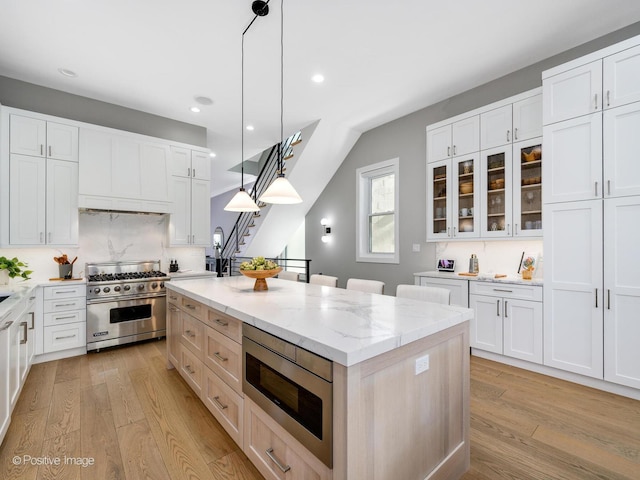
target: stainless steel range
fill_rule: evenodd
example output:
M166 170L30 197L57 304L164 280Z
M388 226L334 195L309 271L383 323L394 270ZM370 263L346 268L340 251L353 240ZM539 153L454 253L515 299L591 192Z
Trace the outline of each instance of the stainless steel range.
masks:
M85 273L87 277L87 350L98 350L102 348L154 338L164 337L166 333L166 293L164 283L171 278L161 271L160 261L142 261L99 263L85 263Z

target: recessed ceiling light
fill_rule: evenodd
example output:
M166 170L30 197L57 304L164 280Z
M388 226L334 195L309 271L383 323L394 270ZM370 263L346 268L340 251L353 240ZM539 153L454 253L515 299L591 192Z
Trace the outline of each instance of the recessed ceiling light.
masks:
M254 126L252 125L247 125L246 128L246 130L251 131L255 130L254 129Z
M210 152L209 155L210 157L215 158L216 156L217 155L213 152Z
M320 74L316 74L312 76L312 81L316 83L320 83L324 82L324 76Z
M77 77L77 75L74 71L64 68L59 68L58 71L63 75L67 77L71 77L72 78Z
M203 96L198 96L194 97L194 99L196 102L202 105L211 105L213 104L213 100L211 98Z
M200 108L199 108L195 106L194 106L190 108L191 112L195 113L199 113L200 112Z

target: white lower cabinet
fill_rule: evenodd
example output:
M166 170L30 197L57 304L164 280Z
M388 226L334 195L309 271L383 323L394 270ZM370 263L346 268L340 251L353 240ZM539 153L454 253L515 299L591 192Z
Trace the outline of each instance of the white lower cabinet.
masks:
M244 407L244 452L267 480L300 479L310 479L327 480L332 478L332 471L306 449L274 420L254 403L249 398L245 398Z
M13 320L9 319L7 314L7 318L3 318L0 324L0 444L8 428L11 416L11 407L9 390L10 370L10 330Z
M415 285L443 288L449 289L451 293L450 304L469 308L469 281L466 279L444 278L435 278L431 276L417 274L415 277Z
M49 353L86 346L86 287L83 283L65 286L43 286L43 348L42 353Z
M476 313L471 323L470 340L471 347L536 363L542 363L543 357L543 324L542 287L535 285L520 285L470 281L469 305Z

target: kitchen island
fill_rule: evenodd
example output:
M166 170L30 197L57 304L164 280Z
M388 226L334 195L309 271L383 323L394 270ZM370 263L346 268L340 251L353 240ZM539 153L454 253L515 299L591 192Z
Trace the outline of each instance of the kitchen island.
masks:
M269 291L253 292L253 280L241 276L210 279L187 280L168 284L168 364L176 368L266 478L305 478L309 471L317 478L350 479L454 479L460 477L469 465L469 322L473 314L469 309L275 279L268 279ZM242 393L241 323L248 324L333 362L332 463L328 466L316 458ZM215 384L220 384L220 393L215 393ZM209 344L216 352L207 354Z

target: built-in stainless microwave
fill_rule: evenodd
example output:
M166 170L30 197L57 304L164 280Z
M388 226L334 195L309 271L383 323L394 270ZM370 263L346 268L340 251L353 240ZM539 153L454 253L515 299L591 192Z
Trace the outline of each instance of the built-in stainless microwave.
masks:
M325 464L332 469L332 405L333 401L332 362L326 359L247 324L243 324L243 392L290 433Z

